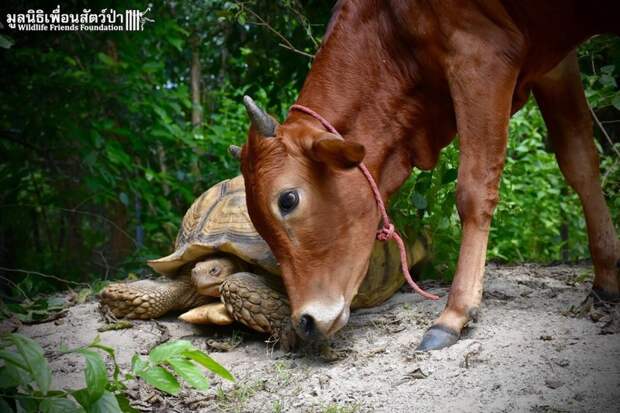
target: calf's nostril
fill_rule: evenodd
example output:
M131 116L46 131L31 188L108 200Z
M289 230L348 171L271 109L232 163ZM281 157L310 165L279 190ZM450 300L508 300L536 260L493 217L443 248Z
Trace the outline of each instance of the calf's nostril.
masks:
M298 327L300 332L305 336L308 337L313 335L315 331L315 321L313 317L307 314L303 314L300 318Z

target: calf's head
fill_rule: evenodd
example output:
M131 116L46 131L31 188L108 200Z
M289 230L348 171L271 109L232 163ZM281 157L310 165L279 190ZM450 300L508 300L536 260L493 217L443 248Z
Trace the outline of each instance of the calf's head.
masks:
M360 144L344 141L340 137L325 131L318 121L304 115L281 125L255 105L247 96L244 100L252 121L248 139L241 152L241 165L245 181L248 212L255 227L271 248L281 266L282 274L291 305L293 325L304 339L331 335L348 322L350 304L366 273L379 217L372 193L363 175L357 167L364 157L366 149Z

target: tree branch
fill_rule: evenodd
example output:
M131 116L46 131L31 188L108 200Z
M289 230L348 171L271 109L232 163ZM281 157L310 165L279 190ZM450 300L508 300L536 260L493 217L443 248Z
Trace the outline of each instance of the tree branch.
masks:
M620 157L620 151L619 151L615 148L614 143L613 141L600 121L590 105L588 104L589 109L593 118L601 131L608 141L610 145L612 150Z
M137 240L124 230L112 220L103 215L87 211L58 207L47 205L46 208L51 209L55 209L61 211L89 216L101 219L113 226L115 228L133 242L135 246L139 246ZM15 207L30 207L35 208L39 206L30 204L1 204L0 208Z
M254 22L248 22L249 24L253 24L259 26L265 27L274 34L283 42L278 45L284 48L309 58L313 60L314 55L308 53L298 49L281 33L270 25L268 22L255 12L247 7L242 3L238 3L240 7L241 12L245 10L254 17L258 21Z
M36 271L20 269L16 269L3 267L0 267L0 270L10 272L24 273L29 275L31 274L50 279L67 284L83 287L89 287L89 285L85 283L82 283L64 279L60 277L53 275L43 273Z

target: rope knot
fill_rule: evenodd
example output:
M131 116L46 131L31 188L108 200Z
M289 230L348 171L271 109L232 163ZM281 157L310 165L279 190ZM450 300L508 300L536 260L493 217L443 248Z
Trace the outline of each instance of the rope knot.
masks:
M381 241L386 241L393 238L395 230L394 224L390 223L389 223L377 232L377 239Z

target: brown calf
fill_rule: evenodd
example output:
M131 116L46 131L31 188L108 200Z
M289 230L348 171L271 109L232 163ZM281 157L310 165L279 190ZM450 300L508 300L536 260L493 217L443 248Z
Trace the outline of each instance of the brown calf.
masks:
M363 278L380 218L368 184L356 166L363 159L387 200L409 175L413 167L428 170L435 166L441 149L450 143L458 131L460 138L460 159L457 189L457 206L463 230L459 259L446 307L422 340L419 349L434 349L454 344L466 322L476 317L481 300L488 233L498 197L498 186L504 162L510 116L524 104L532 90L548 126L550 138L562 172L581 200L586 218L595 273L594 288L609 296L618 296L620 246L600 187L598 159L593 141L590 114L582 88L574 48L596 32L618 32L619 2L555 0L405 1L352 0L339 2L324 42L296 102L321 114L344 136L344 142L326 131L316 119L294 110L280 126L246 98L253 125L241 155L249 213L260 234L266 239L281 265L292 308L292 319L302 337L333 334L348 321L349 305Z

